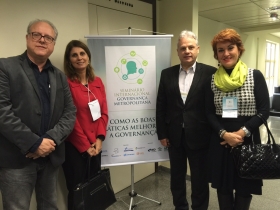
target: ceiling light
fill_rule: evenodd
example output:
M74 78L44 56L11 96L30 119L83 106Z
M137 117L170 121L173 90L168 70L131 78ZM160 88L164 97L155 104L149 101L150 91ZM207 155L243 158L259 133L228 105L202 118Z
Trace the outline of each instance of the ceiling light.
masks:
M278 19L278 14L276 13L270 13L270 19L271 17L273 21L274 20Z
M274 7L269 7L268 10L276 10L280 9L280 6L272 6Z

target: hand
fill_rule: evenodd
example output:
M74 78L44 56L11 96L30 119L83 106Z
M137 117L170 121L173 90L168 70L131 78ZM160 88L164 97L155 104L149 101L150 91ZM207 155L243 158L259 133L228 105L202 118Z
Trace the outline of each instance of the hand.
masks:
M97 155L101 152L102 148L102 140L101 140L98 138L97 137L95 144L96 155Z
M162 139L160 140L161 144L165 147L169 147L170 146L169 139L165 138L166 139Z
M95 151L94 147L91 146L95 144L93 144L88 148L87 153L88 153L90 157L94 156L96 152Z
M55 150L55 147L56 145L52 139L45 138L44 137L42 142L38 148L35 152L35 154L41 157L45 157L49 155L49 154Z
M39 158L40 156L34 153L30 153L30 151L27 155L26 153L26 158L30 158L35 159Z
M243 139L245 137L245 133L244 130L240 129L238 131L232 132L242 137Z
M102 148L102 140L98 139L96 139L96 142L92 144L88 150L87 149L88 154L92 157L92 156L96 156L101 152Z
M244 142L243 138L239 135L235 133L227 132L223 135L223 137L224 141L219 144L224 145L226 145L227 144L231 146L231 147L235 147L242 144Z

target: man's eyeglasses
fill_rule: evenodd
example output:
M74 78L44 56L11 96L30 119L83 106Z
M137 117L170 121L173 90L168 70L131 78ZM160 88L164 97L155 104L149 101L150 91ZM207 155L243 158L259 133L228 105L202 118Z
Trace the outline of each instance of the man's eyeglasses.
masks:
M35 32L32 32L28 34L31 34L32 38L34 41L38 41L41 40L42 36L44 38L45 42L49 44L53 42L55 39L52 37L48 35L44 35L44 37L41 33Z

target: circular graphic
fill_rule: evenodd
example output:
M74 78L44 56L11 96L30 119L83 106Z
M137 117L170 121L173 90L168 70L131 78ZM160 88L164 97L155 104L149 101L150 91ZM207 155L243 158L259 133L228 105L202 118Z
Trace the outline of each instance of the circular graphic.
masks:
M123 55L118 61L117 64L114 69L114 72L118 74L118 76L123 82L131 84L141 84L143 83L143 79L145 75L148 64L148 61L144 59L134 51L132 50L127 54Z
M138 79L137 82L138 84L142 84L143 82L143 80L142 79Z
M115 67L114 70L117 74L120 70L118 67Z
M144 72L144 71L141 67L138 71L139 74L143 74Z

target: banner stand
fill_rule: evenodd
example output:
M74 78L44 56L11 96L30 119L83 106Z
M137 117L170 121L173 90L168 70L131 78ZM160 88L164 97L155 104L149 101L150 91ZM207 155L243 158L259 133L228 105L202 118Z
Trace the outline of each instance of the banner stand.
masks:
M138 194L135 190L134 187L134 163L130 164L131 168L131 189L128 195L130 198L129 210L130 210L134 209L137 205L138 204L144 201L144 200L137 202L139 203L134 203L134 197L138 196L142 198L155 203L161 206L161 202L154 200ZM102 48L99 53L94 56L98 61L100 63L102 63L101 61L105 61L103 62L104 64L106 60L96 56L100 56ZM170 66L170 60L168 63L168 59L167 59L160 63L163 65L163 63L167 62L161 69L163 69ZM128 27L128 35L121 37L130 37L131 35L131 27ZM160 35L156 37L166 37L170 38L174 36L173 35L169 35L163 36L165 35ZM102 46L101 42L98 42L98 46L93 47L93 49L101 49L97 47ZM118 198L118 200L119 200L123 202L128 206L128 204L121 198L126 196L126 195ZM145 38L146 41L148 37L152 37L151 36L139 35L138 38L140 37ZM92 39L92 38L96 38L96 36L85 36L85 38ZM148 149L154 152L157 150L156 147ZM161 158L158 160L168 160L168 158ZM160 145L159 151L165 151L161 147ZM111 166L112 165L105 164L101 167L107 166ZM114 151L117 153L113 155L119 155L118 151ZM111 46L112 45L108 45L108 41L106 42L107 46ZM109 38L114 36L108 36L105 38ZM143 31L145 30L135 29L133 30L138 30ZM98 69L102 69L101 65L100 68L95 68ZM168 46L170 45L171 47L171 41ZM135 38L137 37L133 36L131 37ZM138 46L142 46L142 44L140 45L136 45ZM152 32L155 33L159 33L157 32ZM162 53L160 56L162 57ZM92 44L89 45L92 46ZM114 46L113 43L112 46ZM150 46L150 45L151 44L147 45ZM171 55L167 56L170 57L170 56Z
M131 210L135 208L136 206L137 208L137 204L141 203L142 201L139 202L135 204L134 203L133 201L134 197L138 196L142 198L153 202L159 204L157 205L161 205L161 202L148 198L137 193L134 189L134 164L131 164L131 191L129 192L130 200L129 210ZM128 32L130 36L131 34L131 27L128 27Z
M144 201L139 201L139 202L134 204L133 200L134 198L134 197L138 196L142 198L158 204L159 205L161 205L161 202L148 198L137 193L134 189L134 166L132 163L131 168L131 190L128 194L130 197L130 201L129 210L131 210L138 206L136 205L142 202ZM122 200L122 197L125 197L123 196L121 197L117 198L123 202L128 205L126 202Z

